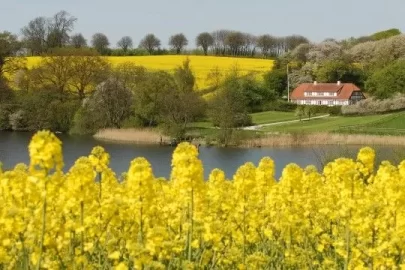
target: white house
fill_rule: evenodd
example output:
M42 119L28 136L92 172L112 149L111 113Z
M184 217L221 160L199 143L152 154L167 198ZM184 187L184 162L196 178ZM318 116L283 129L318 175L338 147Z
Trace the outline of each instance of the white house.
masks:
M342 83L339 81L336 83L317 83L316 81L312 83L304 83L300 85L295 89L293 91L291 95L291 102L293 102L302 105L325 105L330 106L355 104L357 102L365 98L365 97L359 88L355 85L351 83Z

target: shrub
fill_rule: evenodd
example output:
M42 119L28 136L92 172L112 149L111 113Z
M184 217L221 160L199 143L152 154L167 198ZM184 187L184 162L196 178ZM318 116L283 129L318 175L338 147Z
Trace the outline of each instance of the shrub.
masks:
M10 130L11 128L10 120L10 116L13 112L15 110L15 106L9 105L3 104L5 105L0 105L0 130Z
M362 115L382 113L396 111L405 110L405 94L397 94L393 97L388 99L378 100L380 99L371 98L365 99L353 105L343 106L342 109L342 115Z
M298 105L295 103L289 102L282 100L276 100L267 103L263 105L262 110L263 111L276 111L291 112L295 111Z

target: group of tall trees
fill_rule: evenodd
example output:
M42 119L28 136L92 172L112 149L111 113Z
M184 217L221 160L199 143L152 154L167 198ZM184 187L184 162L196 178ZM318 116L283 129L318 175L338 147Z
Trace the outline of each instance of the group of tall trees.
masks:
M27 49L25 53L32 55L41 55L49 53L54 49L68 46L76 48L82 48L90 46L103 55L129 55L146 53L149 54L167 54L174 53L178 54L183 53L190 43L186 36L182 33L174 34L169 38L168 43L170 50L162 48L162 41L151 32L142 38L137 49L133 49L135 45L133 39L129 36L122 37L117 43L115 47L110 42L106 34L99 32L95 33L91 38L89 43L81 33L73 33L77 18L64 11L60 11L51 18L41 17L34 18L25 26L21 29L21 48ZM218 30L211 33L205 32L198 34L195 40L195 46L194 53L198 53L199 49L204 54L254 57L276 57L294 49L294 48L303 43L309 43L308 39L299 35L295 35L283 37L276 37L268 34L259 36L255 36L251 34L238 31L224 30Z

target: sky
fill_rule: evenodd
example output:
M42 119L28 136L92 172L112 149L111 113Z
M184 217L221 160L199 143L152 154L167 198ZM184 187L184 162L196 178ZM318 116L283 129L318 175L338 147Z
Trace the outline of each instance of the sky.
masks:
M101 32L107 35L113 48L122 36L131 36L136 46L146 34L153 33L162 40L162 45L166 46L170 35L183 32L189 40L189 47L194 47L195 37L200 33L205 31L209 32L220 29L237 30L257 35L268 34L279 36L298 34L305 36L314 42L319 42L327 38L341 39L371 34L375 32L391 28L398 28L405 32L405 20L403 16L405 9L405 0L294 0L183 0L50 0L0 0L0 31L6 30L19 35L21 28L34 18L40 16L50 17L61 10L65 10L78 19L75 26L74 33L81 32L89 41L94 33Z

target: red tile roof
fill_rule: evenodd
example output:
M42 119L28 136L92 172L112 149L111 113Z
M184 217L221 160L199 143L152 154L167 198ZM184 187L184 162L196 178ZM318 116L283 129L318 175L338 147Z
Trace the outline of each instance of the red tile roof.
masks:
M345 100L349 99L354 91L360 91L360 89L355 85L351 83L341 83L340 85L336 83L316 83L318 84L310 83L303 83L293 90L291 97L292 100L303 99L326 99L324 98L331 99L336 99ZM336 96L305 96L303 92L336 92L339 94Z

